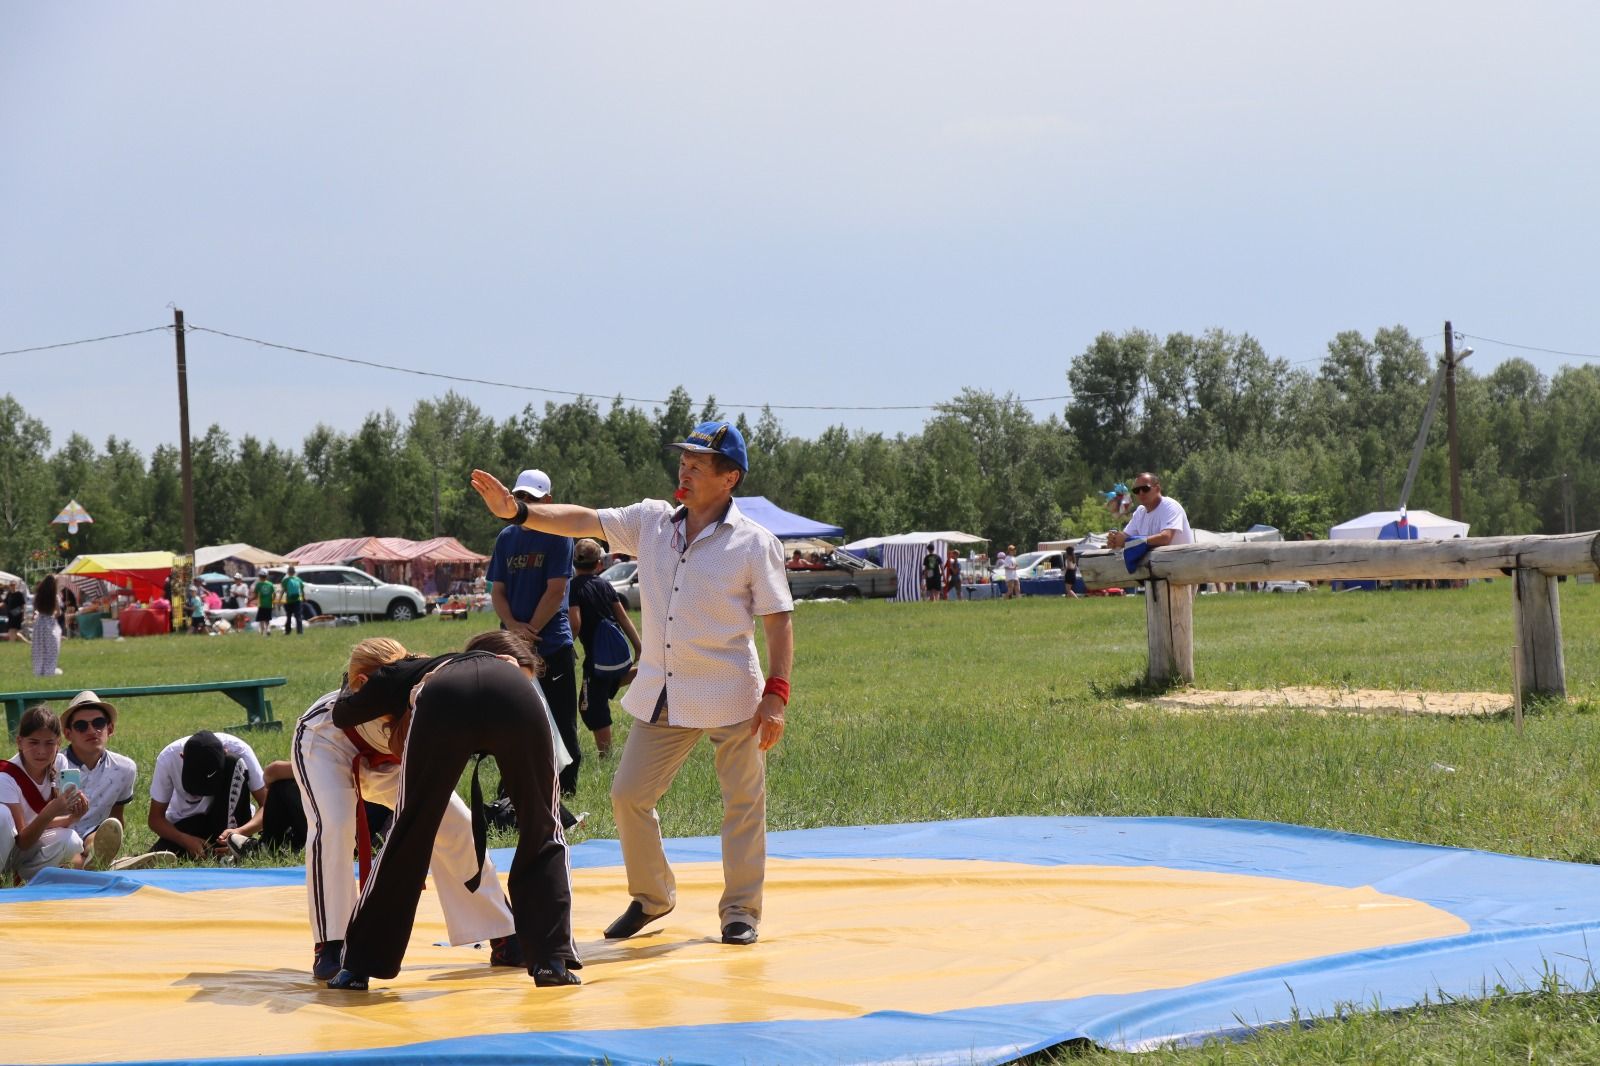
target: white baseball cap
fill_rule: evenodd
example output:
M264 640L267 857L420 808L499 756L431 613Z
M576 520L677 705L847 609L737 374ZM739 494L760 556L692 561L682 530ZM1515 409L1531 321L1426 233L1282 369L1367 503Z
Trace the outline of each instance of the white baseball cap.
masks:
M512 491L514 495L525 492L537 498L543 498L551 495L551 482L549 476L539 469L529 469L521 472L517 478Z

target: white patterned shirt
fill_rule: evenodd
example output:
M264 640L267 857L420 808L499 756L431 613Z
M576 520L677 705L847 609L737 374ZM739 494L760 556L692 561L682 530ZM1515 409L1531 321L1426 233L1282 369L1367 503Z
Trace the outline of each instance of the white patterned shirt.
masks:
M68 766L81 770L81 788L90 802L89 811L72 827L84 838L106 819L116 805L133 801L138 767L132 758L107 750L103 751L100 759L92 769L84 766L70 746L63 751Z
M622 700L623 709L639 720L651 721L662 693L667 692L670 725L711 729L750 720L756 712L764 683L754 639L754 617L793 611L781 544L770 531L742 515L734 501L720 521L707 526L692 543L684 545L685 511L665 501L648 499L627 507L599 510L599 522L611 549L637 557L642 616L642 653L636 678Z

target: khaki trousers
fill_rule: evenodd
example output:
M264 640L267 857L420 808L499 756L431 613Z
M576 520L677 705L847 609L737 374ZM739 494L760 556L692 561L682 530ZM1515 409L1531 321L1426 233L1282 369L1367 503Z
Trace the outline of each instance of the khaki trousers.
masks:
M747 720L730 726L700 729L633 721L611 789L613 810L631 895L649 914L659 914L676 906L675 880L664 851L656 805L701 737L708 736L715 748L715 767L722 794L724 810L721 837L725 888L718 907L722 925L741 920L757 927L761 916L766 851L765 825L764 756Z

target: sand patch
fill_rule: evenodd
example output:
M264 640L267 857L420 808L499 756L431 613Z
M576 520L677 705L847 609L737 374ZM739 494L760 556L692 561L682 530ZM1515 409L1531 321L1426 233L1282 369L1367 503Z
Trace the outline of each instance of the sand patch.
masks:
M1432 715L1445 716L1485 716L1505 713L1511 709L1512 699L1509 693L1479 692L1409 692L1386 690L1300 686L1276 689L1216 691L1190 689L1174 692L1148 700L1130 703L1134 707L1152 706L1178 713L1262 713L1286 710L1297 710L1323 714L1346 713Z

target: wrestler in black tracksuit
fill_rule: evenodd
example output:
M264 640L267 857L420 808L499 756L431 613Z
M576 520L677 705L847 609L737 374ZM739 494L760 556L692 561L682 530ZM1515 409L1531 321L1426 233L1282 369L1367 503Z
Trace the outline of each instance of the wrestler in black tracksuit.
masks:
M519 840L507 880L511 906L530 974L544 982L540 966L554 959L570 970L581 966L571 934L571 887L567 848L557 812L560 800L551 733L539 692L519 668L494 654L472 650L432 658L410 657L375 670L359 691L342 693L333 707L334 723L346 728L387 715L404 714L414 687L427 677L416 702L403 751L400 790L391 831L348 925L342 964L347 972L365 977L393 978L400 970L440 823L464 767L477 752L494 756L517 814Z

